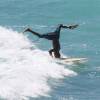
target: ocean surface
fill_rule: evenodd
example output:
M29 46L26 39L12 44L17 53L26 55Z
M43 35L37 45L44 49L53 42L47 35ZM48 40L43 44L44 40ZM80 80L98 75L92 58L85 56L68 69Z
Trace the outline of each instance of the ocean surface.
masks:
M100 100L100 0L0 0L0 100ZM61 23L65 25L80 24L75 30L63 29L60 36L61 50L61 54L67 57L84 57L88 59L88 62L81 64L68 64L64 65L56 63L53 59L49 56L48 51L52 46L50 41L43 39L39 39L35 36L28 32L23 34L22 32L28 27L29 27L35 31L41 33L41 34L53 31L55 30L57 25Z

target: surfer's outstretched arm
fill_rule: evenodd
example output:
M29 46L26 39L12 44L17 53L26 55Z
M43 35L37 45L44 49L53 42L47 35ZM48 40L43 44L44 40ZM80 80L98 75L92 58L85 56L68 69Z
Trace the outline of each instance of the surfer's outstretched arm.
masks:
M42 35L36 32L35 32L32 30L28 28L29 29L27 29L23 32L27 32L28 31L37 36L40 38L42 38Z

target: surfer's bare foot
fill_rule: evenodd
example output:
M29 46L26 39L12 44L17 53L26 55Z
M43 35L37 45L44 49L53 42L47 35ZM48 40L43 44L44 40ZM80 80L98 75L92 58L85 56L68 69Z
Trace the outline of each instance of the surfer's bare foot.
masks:
M25 32L30 31L30 29L28 28L23 31Z

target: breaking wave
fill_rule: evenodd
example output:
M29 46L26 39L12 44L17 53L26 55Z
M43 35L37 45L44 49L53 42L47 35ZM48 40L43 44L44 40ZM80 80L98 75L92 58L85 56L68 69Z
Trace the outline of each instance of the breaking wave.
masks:
M21 33L19 33L10 29L5 28L1 26L0 29L0 98L12 100L26 100L30 99L27 97L49 96L48 95L51 90L50 86L48 82L48 78L53 78L57 79L64 78L64 76L70 76L75 75L77 74L73 71L68 69L63 66L56 63L52 61L52 59L48 54L46 51L43 51L39 49L33 44Z

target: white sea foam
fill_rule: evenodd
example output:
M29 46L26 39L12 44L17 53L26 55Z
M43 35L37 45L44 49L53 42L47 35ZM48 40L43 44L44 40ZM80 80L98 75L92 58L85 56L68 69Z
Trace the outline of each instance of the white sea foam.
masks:
M7 29L3 27L0 27L0 97L9 100L27 100L29 96L30 97L34 97L43 96L49 95L49 93L51 90L51 89L47 81L48 81L48 78L54 78L58 79L60 78L64 78L64 76L76 75L76 73L75 72L68 69L64 68L64 66L59 65L54 62L52 62L51 57L49 57L48 53L40 50L27 39L24 35L14 31L10 29ZM30 47L32 47L35 49L30 49Z

